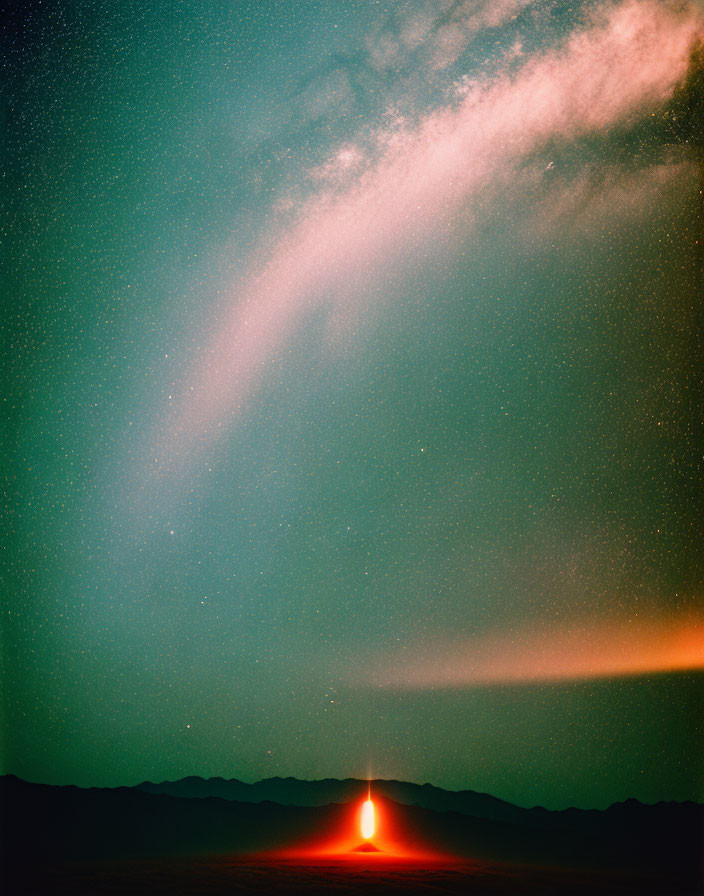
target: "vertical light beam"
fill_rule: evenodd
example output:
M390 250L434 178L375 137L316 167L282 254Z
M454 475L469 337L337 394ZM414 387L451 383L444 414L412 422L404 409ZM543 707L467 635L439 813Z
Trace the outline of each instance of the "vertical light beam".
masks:
M361 827L362 837L368 841L374 834L375 826L374 805L372 800L369 797L364 803L362 808Z

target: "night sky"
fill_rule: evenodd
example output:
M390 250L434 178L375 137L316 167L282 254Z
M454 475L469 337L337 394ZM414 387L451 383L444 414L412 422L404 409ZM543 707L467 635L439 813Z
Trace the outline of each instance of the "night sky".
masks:
M4 771L51 784L118 785L185 776L390 777L489 792L524 805L603 807L624 798L704 800L704 493L702 474L702 212L704 4L647 0L572 3L559 0L105 2L21 4L2 27L2 215L6 509L3 545Z

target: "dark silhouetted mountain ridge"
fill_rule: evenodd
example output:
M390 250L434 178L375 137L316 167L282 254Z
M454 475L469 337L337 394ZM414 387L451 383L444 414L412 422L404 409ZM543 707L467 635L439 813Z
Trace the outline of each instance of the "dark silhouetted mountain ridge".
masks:
M137 789L150 793L189 798L217 797L229 800L258 803L266 799L283 805L316 806L345 802L359 797L367 790L368 781L358 779L324 779L311 781L292 778L272 777L250 784L235 779L211 778L206 779L190 776L173 782L167 781L159 783L145 782L137 785ZM436 811L452 811L475 817L502 821L521 822L531 810L524 809L490 795L469 790L459 791L447 791L429 784L420 785L396 780L372 780L371 785L374 793L404 805L417 806Z
M367 783L359 780L306 782L293 779L268 779L253 785L219 779L188 778L182 781L107 789L32 784L9 775L0 779L2 865L9 879L22 880L28 869L37 874L60 867L88 867L97 862L130 862L154 859L167 863L191 857L263 854L323 842L333 832L351 832L358 823L359 799L366 793ZM453 793L429 786L380 781L371 783L374 797L388 826L402 844L467 860L525 866L600 870L619 875L647 875L673 886L656 892L691 893L701 881L701 846L704 827L704 807L691 803L663 803L648 807L632 799L603 811L524 809L469 791ZM232 799L235 793L246 793L248 801ZM37 892L20 888L10 892Z

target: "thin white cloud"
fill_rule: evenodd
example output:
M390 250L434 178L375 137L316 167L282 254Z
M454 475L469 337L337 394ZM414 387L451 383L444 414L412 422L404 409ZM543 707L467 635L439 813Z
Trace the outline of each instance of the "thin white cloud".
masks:
M431 66L436 69L443 69L453 64L470 44L480 33L489 29L496 29L515 19L525 8L531 4L532 0L488 0L484 3L477 0L468 0L453 10L451 15L436 28L429 40L429 58Z

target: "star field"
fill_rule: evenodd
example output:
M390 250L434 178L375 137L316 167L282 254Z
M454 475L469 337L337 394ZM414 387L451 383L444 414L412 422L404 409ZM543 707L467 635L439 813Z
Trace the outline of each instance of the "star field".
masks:
M6 477L3 770L35 781L113 786L196 774L253 780L269 775L390 777L485 791L524 805L603 807L618 799L704 799L701 713L704 654L701 395L703 11L699 2L491 2L105 3L35 3L2 25L5 367Z

